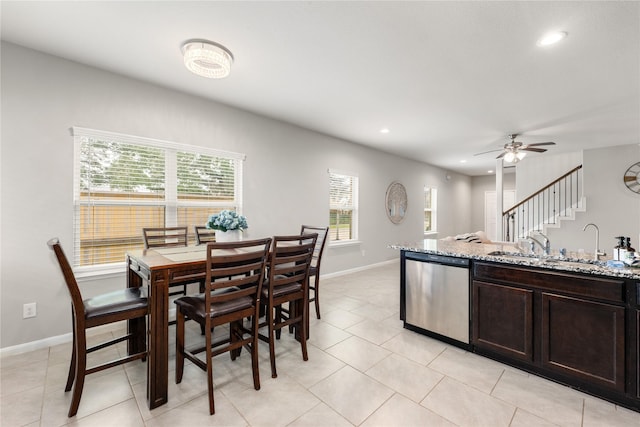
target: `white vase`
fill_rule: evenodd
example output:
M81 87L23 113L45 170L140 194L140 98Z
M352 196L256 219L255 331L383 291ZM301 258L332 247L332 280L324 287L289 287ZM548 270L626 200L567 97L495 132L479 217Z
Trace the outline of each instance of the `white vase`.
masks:
M242 240L241 231L239 230L231 230L227 231L217 230L215 232L216 238L216 242L233 242Z

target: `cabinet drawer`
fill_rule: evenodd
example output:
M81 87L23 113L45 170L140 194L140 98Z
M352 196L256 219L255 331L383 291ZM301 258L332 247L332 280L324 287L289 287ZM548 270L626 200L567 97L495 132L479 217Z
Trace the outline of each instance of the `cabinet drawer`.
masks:
M561 292L589 298L599 299L622 304L625 300L625 282L620 280L583 276L560 272L530 268L526 268L501 264L500 265L480 262L475 262L473 268L473 278L494 281L499 281L506 284L513 284L519 286L530 286L545 291Z

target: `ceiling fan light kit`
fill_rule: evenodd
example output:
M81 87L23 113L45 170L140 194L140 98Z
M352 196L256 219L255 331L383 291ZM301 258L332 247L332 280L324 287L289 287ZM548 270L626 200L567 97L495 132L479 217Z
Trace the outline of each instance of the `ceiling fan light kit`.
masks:
M512 141L504 145L503 149L493 150L475 154L475 156L497 151L503 151L495 159L502 159L509 163L516 163L524 159L527 153L525 152L535 152L542 153L548 150L543 148L537 148L540 146L555 145L555 142L547 142L527 144L514 140L519 134L512 134L508 136Z
M510 151L505 154L504 159L506 162L511 163L516 163L523 159L526 155L526 153L521 151Z

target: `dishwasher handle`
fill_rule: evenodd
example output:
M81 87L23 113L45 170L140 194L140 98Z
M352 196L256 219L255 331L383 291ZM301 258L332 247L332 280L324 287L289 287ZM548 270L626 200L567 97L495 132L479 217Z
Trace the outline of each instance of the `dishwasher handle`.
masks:
M437 255L438 254L418 253L413 252L409 253L406 253L405 258L410 260L426 262L459 267L464 268L469 268L470 263L469 259L465 258L461 258L449 256Z

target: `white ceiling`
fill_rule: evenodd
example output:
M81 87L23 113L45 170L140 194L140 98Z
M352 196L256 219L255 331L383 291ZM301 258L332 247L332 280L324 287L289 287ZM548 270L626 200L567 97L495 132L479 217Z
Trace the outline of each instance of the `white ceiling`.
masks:
M481 175L496 167L495 153L477 156L473 154L502 147L510 133L520 133L523 143L556 141L545 155L599 147L640 143L640 2L481 1L469 2L372 2L215 2L211 1L61 2L1 1L1 35L4 40L58 56L224 103L340 138L471 175ZM180 44L191 38L209 39L227 46L236 58L229 78L212 81L189 73L182 63ZM570 33L563 42L547 48L536 47L537 39L551 29ZM391 129L387 135L379 132L383 126Z

